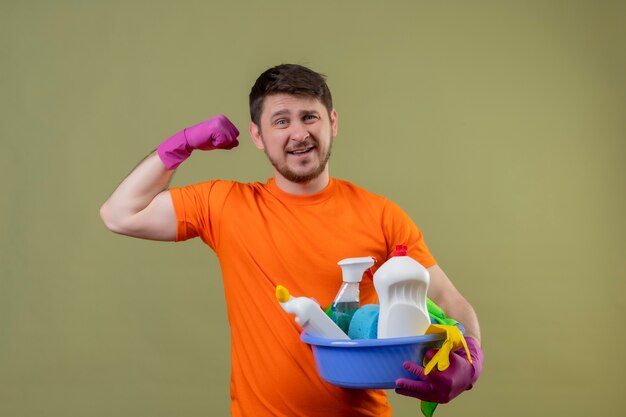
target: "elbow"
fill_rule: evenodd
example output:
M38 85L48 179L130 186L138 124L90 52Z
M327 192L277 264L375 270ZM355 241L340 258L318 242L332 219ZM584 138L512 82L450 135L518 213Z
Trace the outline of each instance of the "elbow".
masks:
M118 217L120 216L116 216L114 210L110 206L109 202L107 200L100 208L99 214L102 221L107 229L113 232L118 234L122 233L122 229Z

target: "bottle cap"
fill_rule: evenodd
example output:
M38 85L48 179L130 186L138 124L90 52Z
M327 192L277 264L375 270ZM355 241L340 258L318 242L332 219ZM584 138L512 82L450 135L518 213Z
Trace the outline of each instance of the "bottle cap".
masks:
M290 295L289 291L285 287L281 285L277 285L276 290L276 296L277 300L281 303L287 302L291 298Z
M393 256L407 256L408 249L407 245L396 245L396 247L392 255Z

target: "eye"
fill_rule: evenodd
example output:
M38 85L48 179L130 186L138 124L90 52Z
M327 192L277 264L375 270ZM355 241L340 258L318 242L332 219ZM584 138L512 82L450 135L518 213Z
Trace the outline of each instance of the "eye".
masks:
M273 125L279 127L284 127L288 125L288 120L283 118L284 119L278 119L273 122Z
M303 119L306 122L310 122L318 120L319 118L317 115L313 114L308 114L304 116Z

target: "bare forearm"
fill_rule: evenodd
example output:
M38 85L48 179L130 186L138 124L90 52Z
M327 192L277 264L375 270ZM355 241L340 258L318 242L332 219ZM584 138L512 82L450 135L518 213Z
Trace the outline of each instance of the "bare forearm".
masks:
M447 316L459 321L465 329L465 336L469 336L475 338L480 343L481 339L479 323L476 313L470 303L461 295L457 293L457 295L445 297L438 305L445 311Z
M430 276L430 285L428 295L432 300L442 308L446 315L460 322L465 327L465 335L473 337L480 342L480 329L477 316L472 306L454 286L446 274L437 264L428 269Z

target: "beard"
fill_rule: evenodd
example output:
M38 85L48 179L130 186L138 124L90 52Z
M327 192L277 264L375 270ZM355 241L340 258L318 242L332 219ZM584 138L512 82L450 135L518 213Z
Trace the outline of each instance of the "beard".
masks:
M315 179L324 171L331 155L332 145L332 140L325 154L320 155L320 160L318 165L312 168L308 172L300 173L295 171L290 168L287 163L281 164L270 156L267 151L267 147L265 147L264 151L270 162L281 175L288 180L295 183L305 183Z

